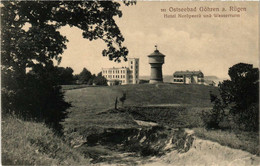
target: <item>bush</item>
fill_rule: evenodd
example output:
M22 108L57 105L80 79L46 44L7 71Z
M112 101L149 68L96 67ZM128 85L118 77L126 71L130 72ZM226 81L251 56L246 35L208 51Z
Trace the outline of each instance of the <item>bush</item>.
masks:
M214 105L212 109L208 112L205 112L205 110L202 114L202 118L204 122L206 128L212 128L216 129L221 127L219 126L220 122L224 119L225 115L224 108L220 99L219 99L215 96L211 95L211 99L214 98Z
M250 131L259 131L259 105L256 103L254 103L250 105L245 111L241 111L241 113L232 115L234 116L234 122L239 125L239 128L243 130Z

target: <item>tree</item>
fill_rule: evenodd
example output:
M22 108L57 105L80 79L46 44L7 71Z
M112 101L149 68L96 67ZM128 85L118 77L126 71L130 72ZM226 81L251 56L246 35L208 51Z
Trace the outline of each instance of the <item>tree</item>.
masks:
M73 74L73 79L74 83L79 84L79 74L75 74L74 76Z
M234 103L236 106L235 110L237 111L241 111L246 109L253 103L257 103L259 99L258 88L259 90L259 69L257 68L253 68L253 65L250 64L240 63L229 68L229 72L230 80L226 80L221 83L220 84L220 93L223 100L226 105Z
M221 100L215 95L210 91L210 99L212 103L214 103L213 107L209 112L203 111L202 114L202 120L204 121L206 128L213 128L215 129L220 128L220 122L224 119L225 115L224 109L225 107L223 105Z
M230 110L229 112L233 117L237 124L247 130L252 130L256 131L259 130L259 124L258 120L259 114L258 108L259 102L259 68L253 68L252 64L239 63L231 67L230 66L228 73L230 77L230 80L226 80L219 84L220 95L222 100L222 102L217 98L214 99L219 102L213 106L220 112L222 112L221 110L225 108Z
M87 84L92 77L92 75L90 71L85 68L84 67L82 71L79 75L79 83L82 84Z
M56 60L59 64L61 60L61 55L66 47L67 38L61 35L59 31L60 27L67 25L79 28L84 31L82 34L84 38L91 40L102 39L108 47L102 51L103 56L108 56L110 60L119 61L121 56L125 61L128 53L127 48L122 45L124 39L118 27L115 22L114 17L121 17L123 13L119 9L121 3L108 1L44 1L3 1L1 8L1 58L3 111L7 113L12 112L22 115L36 116L37 118L57 125L62 118L68 105L63 99L63 95L58 85L57 74L54 67L53 61ZM132 2L125 2L126 5L132 4ZM58 113L63 115L56 118Z
M66 85L73 84L74 80L73 76L73 72L74 72L72 68L68 67L64 68L65 67L57 67L58 83L60 85Z
M102 72L100 72L96 75L98 76L102 76Z
M107 86L107 79L105 77L98 75L98 76L94 78L93 83L96 85L103 85Z

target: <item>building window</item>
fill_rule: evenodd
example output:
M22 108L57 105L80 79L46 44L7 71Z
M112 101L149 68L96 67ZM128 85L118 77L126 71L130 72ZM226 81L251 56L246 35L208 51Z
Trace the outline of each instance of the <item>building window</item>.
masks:
M131 64L131 69L133 69L133 66Z
M131 64L133 64L133 61L131 61Z

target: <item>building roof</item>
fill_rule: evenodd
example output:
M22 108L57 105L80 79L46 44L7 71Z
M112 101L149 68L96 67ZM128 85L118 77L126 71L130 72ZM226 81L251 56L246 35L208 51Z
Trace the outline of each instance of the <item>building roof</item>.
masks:
M122 69L126 69L126 70L130 68L126 67L119 67L115 68L117 67L114 67L110 68L102 68L102 70L115 70Z
M156 56L161 57L165 57L165 55L159 52L160 51L156 49L152 54L148 55L148 57L152 57Z
M175 71L173 75L202 75L204 74L200 71L191 71L185 70L187 71Z

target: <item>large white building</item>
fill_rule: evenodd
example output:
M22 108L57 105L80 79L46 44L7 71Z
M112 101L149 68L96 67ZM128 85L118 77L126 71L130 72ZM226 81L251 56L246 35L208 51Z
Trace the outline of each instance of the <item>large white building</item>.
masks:
M125 84L138 84L139 82L139 59L137 58L128 58L128 67L114 68L102 68L102 76L103 76L108 80L108 84L109 86L117 84L117 83L120 84L124 85Z
M204 74L200 71L190 71L186 70L188 71L176 71L173 75L173 83L186 84L204 84Z

